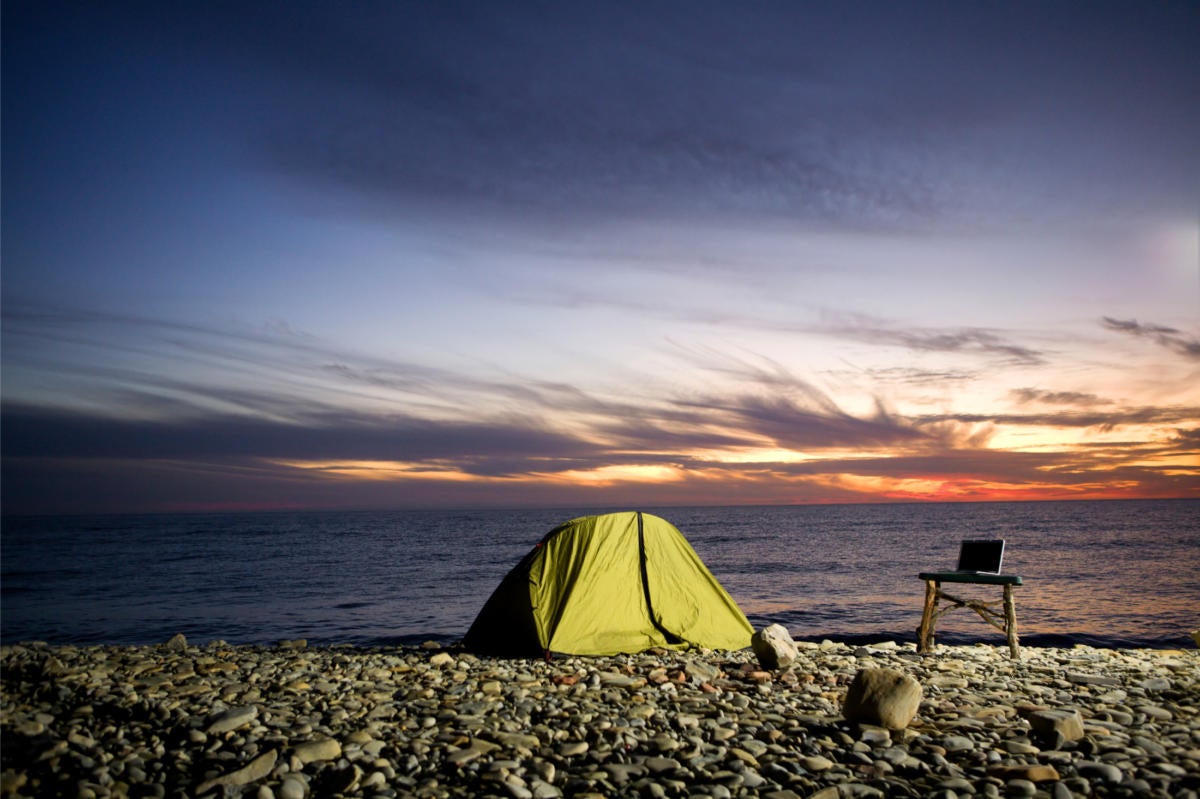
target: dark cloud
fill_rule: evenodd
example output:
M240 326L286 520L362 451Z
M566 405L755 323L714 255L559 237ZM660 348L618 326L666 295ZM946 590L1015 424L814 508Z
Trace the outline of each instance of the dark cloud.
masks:
M1192 450L1200 456L1200 426L1190 429L1178 429L1175 436L1170 442L1176 448Z
M500 9L477 5L452 12L434 6L400 6L383 23L391 28L386 38L344 25L331 29L337 44L313 48L291 41L280 60L305 52L309 84L318 91L332 83L338 91L319 106L295 105L265 136L261 149L268 164L288 173L339 183L377 195L503 210L537 209L541 214L629 216L650 211L764 213L813 219L878 221L930 214L929 191L865 171L819 139L802 88L815 85L803 43L769 28L771 18L801 38L809 34L794 18L770 12L735 20L748 40L731 39L727 15L702 6L534 6L515 4Z
M425 364L347 351L281 323L261 327L186 323L146 316L73 309L32 309L9 301L3 309L4 354L6 365L30 363L40 371L89 381L92 402L106 395L125 412L168 411L187 417L208 413L215 406L248 413L283 418L297 424L324 414L338 414L341 400L378 400L376 389L399 392L440 402L465 392L514 397L533 403L544 402L543 395L569 395L575 389L548 381L488 380ZM149 356L140 369L109 366L113 354ZM197 371L173 368L183 362L216 370L218 377L182 377ZM67 347L73 355L63 361L45 357L42 346ZM255 388L245 388L247 375L253 375ZM86 355L101 351L105 356L92 360ZM155 363L166 367L156 372Z
M803 405L787 397L742 396L730 398L713 398L677 402L681 407L708 410L727 418L732 427L752 436L760 436L770 441L776 446L804 452L829 448L848 447L870 448L893 445L922 438L924 434L885 414L882 410L873 418L862 419L843 412Z
M2 436L4 457L202 460L229 459L436 461L444 459L484 459L492 456L536 458L574 457L598 451L596 447L578 439L545 429L537 419L519 419L484 422L439 422L400 416L369 417L347 412L311 418L303 425L246 416L217 416L163 420L134 420L12 406L4 407Z
M6 44L61 25L75 30L63 56L97 63L107 41L122 41L122 53L175 51L211 72L225 108L257 109L227 123L255 164L299 179L335 185L406 208L452 209L555 219L720 213L754 219L770 217L846 227L927 226L946 219L1024 218L1032 198L1073 191L1072 181L1111 168L1117 151L1174 195L1167 201L1192 200L1195 172L1171 167L1196 164L1193 145L1197 132L1194 17L1184 4L1134 8L1122 3L987 6L946 3L912 9L883 4L756 2L752 10L722 2L556 3L396 2L344 8L334 3L75 4L20 4L6 13ZM138 79L166 91L172 76L150 73ZM980 185L1017 187L1020 200ZM1089 148L1069 146L1088 134ZM1101 128L1120 135L1090 136Z
M1101 323L1105 329L1141 338L1147 338L1162 347L1191 359L1200 359L1200 338L1189 337L1178 329L1166 326L1140 323L1136 320L1122 320L1104 316Z

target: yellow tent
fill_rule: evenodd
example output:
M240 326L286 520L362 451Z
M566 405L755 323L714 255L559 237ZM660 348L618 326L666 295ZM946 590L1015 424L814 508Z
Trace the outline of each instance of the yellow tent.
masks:
M581 655L606 655L637 652L654 647L737 649L748 647L753 630L738 606L706 567L677 528L656 516L635 511L577 518L555 528L503 579L475 620L463 641L465 648L483 654L526 656L552 652Z

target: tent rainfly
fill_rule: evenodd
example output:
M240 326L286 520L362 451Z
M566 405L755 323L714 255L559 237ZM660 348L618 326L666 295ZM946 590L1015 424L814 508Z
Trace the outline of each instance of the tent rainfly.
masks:
M706 567L678 529L657 516L634 511L576 518L553 529L507 574L480 611L462 643L471 652L503 656L535 656L552 652L576 655L608 655L639 652L653 647L731 649L747 648L753 631L743 612Z

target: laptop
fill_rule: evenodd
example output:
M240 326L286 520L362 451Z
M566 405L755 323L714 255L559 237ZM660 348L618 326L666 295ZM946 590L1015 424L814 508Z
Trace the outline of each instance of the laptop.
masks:
M994 539L990 540L962 540L956 572L978 574L999 574L1002 566L1005 544L1004 539Z

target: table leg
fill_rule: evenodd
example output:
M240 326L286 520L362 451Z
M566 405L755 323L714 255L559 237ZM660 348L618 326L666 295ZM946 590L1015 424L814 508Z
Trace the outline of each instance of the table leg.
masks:
M1011 657L1015 659L1020 659L1019 642L1015 609L1015 603L1012 584L1005 584L1004 589L1005 628Z
M923 614L921 623L918 629L918 653L929 653L933 651L934 644L933 640L937 606L939 597L939 586L934 580L927 580Z

